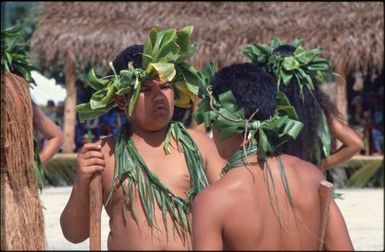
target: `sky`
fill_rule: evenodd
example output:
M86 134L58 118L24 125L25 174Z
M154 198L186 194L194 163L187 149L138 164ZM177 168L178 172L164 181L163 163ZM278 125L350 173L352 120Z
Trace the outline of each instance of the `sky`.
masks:
M31 74L37 85L36 87L30 88L31 97L36 104L45 106L50 99L54 101L56 106L60 102L65 100L66 94L66 89L62 86L56 83L55 79L48 79L37 71L32 71Z

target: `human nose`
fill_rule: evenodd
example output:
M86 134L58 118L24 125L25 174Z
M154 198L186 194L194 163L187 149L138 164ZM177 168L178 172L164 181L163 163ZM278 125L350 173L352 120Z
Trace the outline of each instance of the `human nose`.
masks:
M165 96L162 91L162 89L158 86L156 86L153 90L153 101L161 101L165 100Z

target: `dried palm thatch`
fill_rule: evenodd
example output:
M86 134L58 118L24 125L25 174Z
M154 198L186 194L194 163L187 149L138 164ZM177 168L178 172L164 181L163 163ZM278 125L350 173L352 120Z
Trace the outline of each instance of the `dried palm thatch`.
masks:
M237 3L233 2L121 2L117 3L97 2L66 2L64 3L46 3L32 40L32 48L41 66L46 67L64 58L68 50L72 50L79 61L90 60L93 66L99 65L105 68L118 52L129 45L143 42L151 26L156 25L163 29L170 27L182 27L186 25L194 25L193 38L199 48L192 61L199 69L208 61L213 61L220 67L231 63L247 61L240 54L241 47L246 43L269 43L273 36L290 42L298 35L304 39L304 47L324 47L324 55L332 61L336 71L342 71L347 74L357 72L375 77L383 70L384 36L384 7L382 2L361 3L353 2L248 2Z
M28 85L24 79L16 75L9 73L2 74L1 95L1 120L4 124L1 128L1 192L2 196L1 207L1 250L45 250L44 219L36 180L33 173L33 165L32 108Z

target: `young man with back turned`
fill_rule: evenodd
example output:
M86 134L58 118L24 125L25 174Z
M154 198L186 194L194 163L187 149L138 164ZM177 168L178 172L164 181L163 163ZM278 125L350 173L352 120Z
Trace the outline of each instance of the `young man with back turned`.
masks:
M255 64L246 63L230 65L216 73L206 95L195 115L198 122L205 121L205 126L213 126L214 140L221 156L229 161L222 171L224 175L219 181L200 192L194 200L193 211L193 250L317 250L320 236L321 215L318 188L324 177L317 167L296 157L277 153L277 147L286 141L297 137L303 125L297 119L295 111L283 94L278 92L273 77ZM330 204L329 219L325 240L325 248L329 250L349 250L353 249L344 220L333 199Z

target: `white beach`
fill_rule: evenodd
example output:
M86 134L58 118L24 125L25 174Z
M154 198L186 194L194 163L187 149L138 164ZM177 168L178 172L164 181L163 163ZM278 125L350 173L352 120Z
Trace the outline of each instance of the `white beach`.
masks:
M344 200L337 199L336 201L345 219L353 243L356 250L371 251L384 251L384 189L338 189L335 191L342 194ZM44 210L47 245L47 250L89 250L89 244L88 240L78 244L74 244L67 241L62 234L60 226L60 215L70 195L71 187L47 187L42 190L41 199L46 209ZM107 239L109 228L107 215L103 208L102 217L102 233L101 246L103 250L107 250Z

